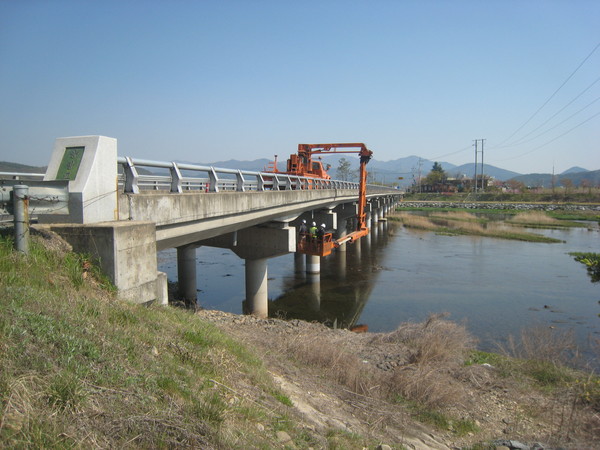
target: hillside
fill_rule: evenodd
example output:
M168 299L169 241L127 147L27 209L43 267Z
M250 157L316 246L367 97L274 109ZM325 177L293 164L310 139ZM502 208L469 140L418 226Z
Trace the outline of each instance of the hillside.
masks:
M584 183L588 183L588 186L600 186L600 170L596 170L594 171L579 171L575 172L571 171L570 172L552 176L552 174L533 174L521 175L513 177L514 180L521 182L527 186L548 188L552 187L552 181L554 177L554 186L564 186L564 180L566 179L570 180L573 186L580 186Z
M548 360L518 360L473 350L473 341L463 327L436 316L421 324L405 323L392 333L378 334L331 330L319 324L240 316L214 311L192 311L175 307L143 306L120 302L89 261L70 252L67 245L51 233L36 233L29 257L12 252L10 237L0 237L0 411L0 448L302 448L373 449L382 443L395 448L466 448L479 443L510 446L518 441L524 443L543 442L542 448L593 448L599 435L600 380L579 374ZM548 340L547 332L541 336L547 344L536 351L554 346L558 340Z
M34 173L45 173L47 167L38 167L4 161L0 161L0 172L11 172Z

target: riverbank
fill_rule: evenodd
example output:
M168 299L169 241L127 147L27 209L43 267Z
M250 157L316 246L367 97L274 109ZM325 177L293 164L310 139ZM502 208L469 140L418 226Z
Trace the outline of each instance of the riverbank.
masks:
M147 448L162 447L219 448L375 448L383 444L395 448L503 448L518 442L539 448L591 448L598 445L600 397L599 380L546 361L535 362L475 351L475 344L464 327L435 316L422 323L407 323L390 333L355 333L297 320L262 319L206 310L192 311L179 308L135 305L118 301L86 259L69 251L55 236L37 236L28 257L13 252L8 237L0 241L0 349L0 446L28 448Z
M585 204L570 204L550 203L542 202L538 203L520 202L486 202L464 201L442 201L436 200L428 201L424 200L420 201L411 200L407 200L401 202L397 208L401 210L413 208L435 208L442 209L489 210L520 211L533 211L537 210L542 211L593 212L598 212L600 215L600 204L595 203Z

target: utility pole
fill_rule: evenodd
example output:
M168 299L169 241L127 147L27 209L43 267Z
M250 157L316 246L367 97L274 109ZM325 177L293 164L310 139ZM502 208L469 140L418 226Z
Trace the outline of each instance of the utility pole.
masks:
M477 169L478 163L478 153L481 153L481 166L480 170L481 186L481 190L484 191L484 178L483 174L484 166L484 141L487 139L474 139L475 145L475 160L474 164L475 168L474 173L474 192L477 193L478 185ZM478 142L481 141L481 150L478 149Z
M423 192L421 190L422 186L421 181L421 170L422 162L421 158L419 158L418 165L418 175L419 193Z

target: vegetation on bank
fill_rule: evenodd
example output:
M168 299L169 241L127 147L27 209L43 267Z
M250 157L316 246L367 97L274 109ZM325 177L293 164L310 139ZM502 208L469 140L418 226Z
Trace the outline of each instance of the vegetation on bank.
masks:
M453 206L452 208L445 207L415 206L405 206L403 203L398 209L399 211L410 212L425 212L429 213L444 212L464 212L472 214L490 216L514 216L520 214L522 211L515 209L498 209L470 208L462 208ZM600 212L591 210L570 210L559 209L543 212L548 216L557 219L567 221L591 221L600 222ZM579 224L578 226L586 227L586 224Z
M405 227L436 232L437 234L454 235L467 235L489 237L503 239L547 243L557 243L563 241L530 232L521 231L517 231L511 227L506 227L501 223L489 221L475 216L466 212L459 212L451 211L443 214L439 213L435 213L428 216L415 215L407 212L402 212L388 216L388 219L401 222ZM514 225L522 225L526 223L527 217L522 216L519 222L514 222ZM530 221L526 226L530 226Z
M333 428L321 436L294 421L291 400L275 385L262 360L240 342L188 310L138 305L117 301L114 291L84 256L50 248L41 238L33 240L29 256L13 252L11 237L0 238L0 448L151 448L166 447L223 448L269 448L285 446L277 439L277 432L286 431L296 448L375 448L377 440ZM557 440L569 438L569 433L593 436L597 431L587 412L590 408L600 413L600 381L596 377L564 367L564 357L572 353L565 336L555 341L544 335L511 340L504 355L478 352L465 327L434 316L425 322L404 324L391 333L373 335L372 343L407 350L406 361L395 370L382 371L364 363L343 340L334 341L318 336L283 335L269 345L269 352L279 353L308 373L314 368L320 381L342 385L359 403L378 400L378 412L392 408L391 417L408 412L409 416L458 437L479 432L480 427L473 419L455 414L453 406L478 398L466 392L467 381L486 385L486 393L496 382L487 381L490 374L470 371L470 367L489 363L507 378L520 380L524 391L539 390L540 395L552 395L552 406L568 402L569 409L555 412L562 425L550 431ZM530 412L537 421L541 411ZM379 414L373 426L384 420Z
M183 447L206 448L233 447L240 441L251 447L270 447L277 430L285 429L293 436L299 434L287 416L290 401L276 388L260 360L242 345L222 333L214 326L181 309L137 305L117 301L113 291L102 288L84 258L72 253L57 253L34 241L28 257L13 251L11 238L0 238L0 412L0 448L72 448ZM251 383L261 401L247 401L235 394L239 383ZM259 422L269 431L265 433L256 429Z
M580 262L586 266L589 274L591 278L592 282L600 282L600 253L582 252L573 252L569 255L573 256L576 261Z
M445 201L468 202L497 202L530 203L573 204L600 204L600 189L572 189L568 190L562 189L542 189L538 191L527 191L520 193L500 192L496 191L488 192L479 192L476 194L472 192L464 193L409 193L404 196L405 201Z

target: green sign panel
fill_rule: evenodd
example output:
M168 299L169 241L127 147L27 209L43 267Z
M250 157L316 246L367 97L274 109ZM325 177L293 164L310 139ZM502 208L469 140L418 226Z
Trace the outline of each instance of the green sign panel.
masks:
M76 179L77 173L84 153L85 147L81 146L81 147L66 147L57 175L56 180L68 180L72 181Z

